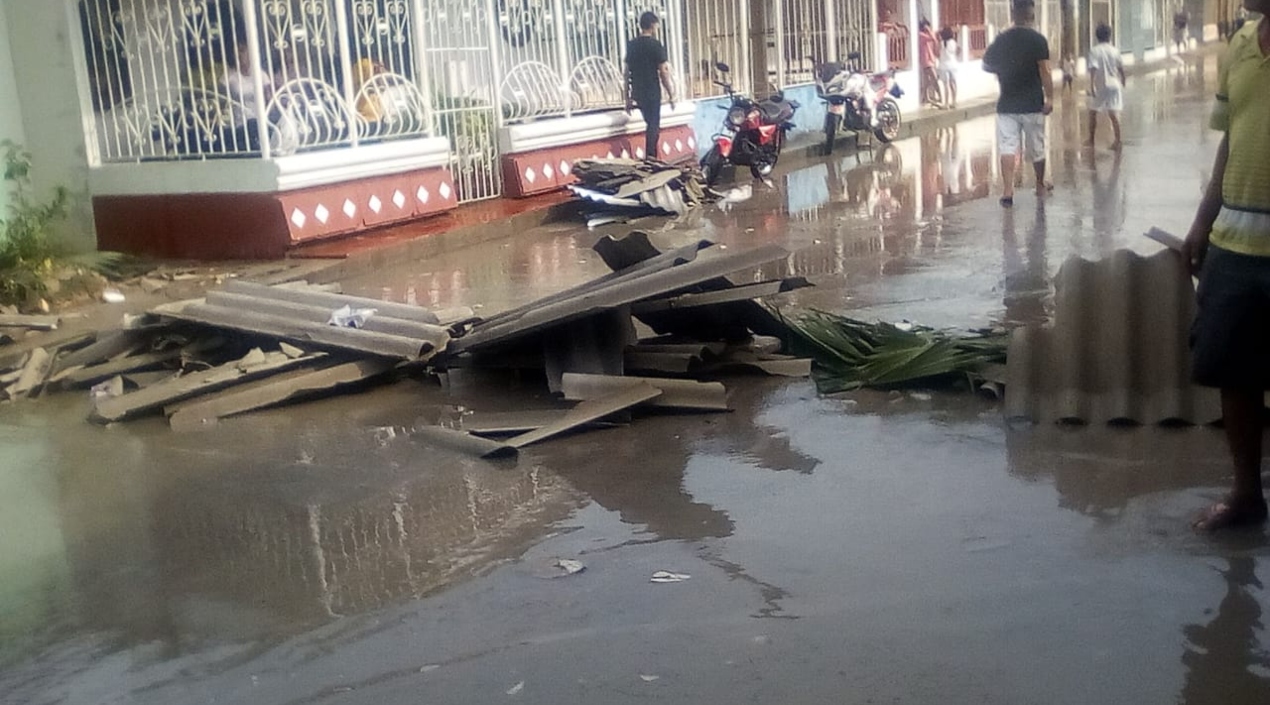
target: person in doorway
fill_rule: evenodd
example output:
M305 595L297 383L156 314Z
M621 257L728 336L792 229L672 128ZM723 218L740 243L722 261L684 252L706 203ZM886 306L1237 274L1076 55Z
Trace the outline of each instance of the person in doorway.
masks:
M939 59L939 39L935 33L929 20L923 18L919 24L918 38L923 102L938 107L942 104L937 69Z
M1176 53L1179 54L1184 53L1188 47L1188 38L1187 34L1189 23L1189 13L1179 4L1173 17L1173 41Z
M997 76L1000 92L997 108L997 136L1003 181L1003 195L1000 202L1003 207L1013 207L1016 171L1019 167L1018 153L1022 148L1033 163L1038 197L1044 195L1053 188L1046 180L1046 117L1052 112L1054 84L1050 66L1050 52L1047 39L1033 28L1035 20L1035 6L1033 0L1015 0L1012 6L1013 27L1000 34L987 49L983 58L983 68Z
M673 111L675 99L666 47L656 38L661 23L654 12L645 12L639 18L640 35L628 42L626 55L625 98L627 115L638 107L646 126L644 155L648 159L656 159L658 155L662 97L663 87L670 107Z
M1098 44L1091 49L1087 61L1091 95L1089 117L1089 138L1085 146L1092 148L1095 144L1099 114L1106 114L1111 124L1114 135L1112 150L1118 151L1122 148L1120 114L1123 109L1123 89L1126 79L1121 53L1111 42L1112 30L1107 24L1101 24L1094 30Z
M1212 127L1223 132L1210 181L1182 249L1185 260L1199 279L1196 317L1192 328L1193 378L1199 384L1220 389L1224 429L1234 464L1233 488L1223 500L1209 507L1194 523L1195 528L1206 531L1265 523L1268 514L1261 475L1265 392L1270 389L1270 241L1270 60L1270 18L1270 0L1244 0L1245 9L1264 14L1259 21L1249 23L1231 39L1220 69Z
M956 107L957 97L957 84L956 75L960 62L959 49L954 30L946 26L940 33L941 51L938 67L938 73L946 105L950 109Z

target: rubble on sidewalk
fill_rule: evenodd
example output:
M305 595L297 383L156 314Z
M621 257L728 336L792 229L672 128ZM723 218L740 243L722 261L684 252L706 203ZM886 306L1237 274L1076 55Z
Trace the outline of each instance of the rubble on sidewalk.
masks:
M90 392L92 421L107 424L163 414L173 429L184 431L209 427L227 417L356 388L409 371L436 375L444 381L471 370L520 368L542 374L561 402L553 408L509 414L476 415L460 428L416 427L409 434L432 445L483 458L514 457L521 448L567 434L629 422L633 413L728 411L727 390L722 383L698 378L737 368L777 375L808 376L811 361L780 354L779 321L757 299L809 286L806 280L775 275L790 253L776 245L729 251L702 240L669 252L658 251L641 232L618 240L606 238L595 246L613 273L483 320L468 309L432 311L416 306L349 296L302 283L268 284L231 279L202 298L161 305L115 329L71 337L19 354L0 354L0 389L8 400L63 390Z
M645 215L680 215L705 202L708 192L694 165L676 166L654 160L606 159L584 159L574 162L571 173L579 182L568 186L569 190L586 202L585 211L591 224L619 222L622 217L633 217Z

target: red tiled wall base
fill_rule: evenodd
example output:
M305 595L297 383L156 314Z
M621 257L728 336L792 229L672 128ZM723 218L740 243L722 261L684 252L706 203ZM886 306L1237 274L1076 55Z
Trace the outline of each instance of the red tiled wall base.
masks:
M612 157L644 158L644 135L640 133L572 145L550 148L503 156L503 169L506 195L513 197L525 197L550 191L575 182L571 172L571 164L577 159ZM673 162L696 158L696 141L690 125L664 128L660 134L661 150L659 157L662 161Z
M279 258L296 244L430 215L454 208L457 204L453 182L447 169L436 168L271 194L247 193L216 193L93 197L93 207L100 249L154 257L209 260Z

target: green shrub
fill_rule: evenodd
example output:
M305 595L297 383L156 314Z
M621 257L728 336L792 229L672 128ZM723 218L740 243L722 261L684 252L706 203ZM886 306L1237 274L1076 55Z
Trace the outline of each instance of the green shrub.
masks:
M0 142L3 161L3 180L8 192L8 210L0 221L0 304L26 304L48 295L51 281L56 281L59 271L69 268L85 269L104 274L111 274L122 260L118 254L97 252L80 255L74 254L53 236L53 229L66 218L69 201L69 190L59 185L48 200L40 200L33 193L31 183L32 155L10 139Z

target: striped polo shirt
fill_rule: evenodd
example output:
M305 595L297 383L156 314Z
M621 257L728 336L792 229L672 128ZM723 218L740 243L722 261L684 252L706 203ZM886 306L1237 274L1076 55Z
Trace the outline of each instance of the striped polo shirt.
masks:
M1224 249L1247 255L1270 256L1270 57L1261 51L1258 36L1258 22L1249 22L1231 40L1220 69L1217 102L1211 122L1213 128L1227 133L1229 138L1229 156L1222 185L1223 207L1212 231L1211 242Z

